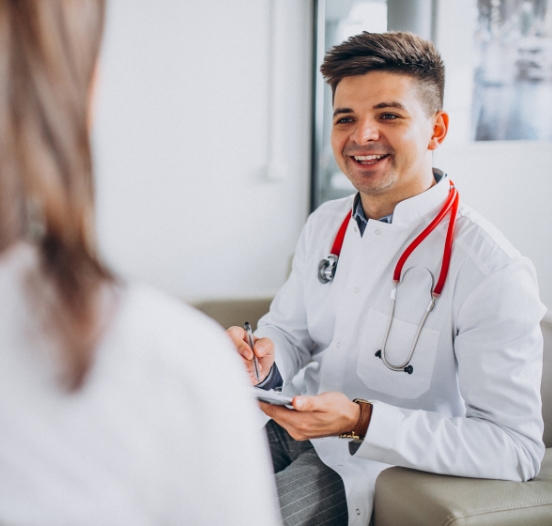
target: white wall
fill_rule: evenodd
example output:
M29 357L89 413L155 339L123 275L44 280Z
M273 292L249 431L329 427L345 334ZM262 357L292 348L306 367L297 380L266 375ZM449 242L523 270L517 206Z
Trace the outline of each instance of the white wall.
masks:
M309 0L218 0L184 1L110 0L101 68L95 127L98 227L101 250L112 267L123 275L149 282L189 300L272 295L282 285L297 238L308 213L310 134L311 9ZM270 68L272 23L274 19L274 2L279 2L278 8L285 24L285 37L279 60L285 69L284 82L278 91L284 101L280 150L286 151L281 161L288 167L287 178L277 182L266 179L269 159L270 107L274 76Z
M497 226L522 254L530 258L536 266L542 300L548 309L552 309L552 207L550 203L552 199L552 144L517 142L482 143L445 148L436 155L435 165L446 170L458 187L463 201L474 208Z
M489 142L469 142L469 134L473 70L473 53L470 40L473 34L476 0L443 0L439 2L438 46L445 62L447 71L447 85L445 97L445 109L451 114L451 130L443 146L435 153L434 164L448 172L458 187L463 200L495 224L521 252L532 260L537 270L542 301L552 310L552 142L495 141Z
M190 300L271 295L282 285L298 234L307 214L310 142L310 0L226 0L181 1L111 0L102 63L95 129L95 139L98 180L98 224L102 251L111 265L124 275L145 280ZM475 0L445 0L439 6L439 45L447 65L448 82L446 104L452 118L452 130L444 147L436 153L435 164L449 172L461 190L462 199L494 222L537 267L543 302L552 309L552 145L548 143L466 143L471 101L470 79L473 63L469 43ZM277 2L284 17L287 39L280 58L286 68L280 88L284 99L282 144L288 171L286 180L271 183L266 176L270 145L270 106L273 76L270 69L273 2Z

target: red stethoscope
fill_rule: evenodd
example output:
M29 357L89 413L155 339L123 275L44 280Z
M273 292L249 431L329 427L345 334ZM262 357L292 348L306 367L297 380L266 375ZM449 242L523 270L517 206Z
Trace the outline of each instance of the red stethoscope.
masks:
M457 214L459 203L459 194L452 181L450 181L450 191L445 203L441 210L428 226L414 239L401 256L396 264L393 276L394 285L391 294L391 311L388 325L383 340L382 349L376 352L376 356L382 359L383 363L390 369L394 371L403 371L409 374L413 373L413 366L409 364L412 358L422 330L429 314L434 308L436 300L440 295L445 283L449 269ZM423 315L407 358L401 365L394 365L385 358L385 349L391 329L395 307L397 290L407 272L415 267L408 268L402 275L403 267L411 254L421 243L441 222L450 211L451 214L447 232L439 277L435 286L434 276L429 269L425 269L431 276L430 302ZM347 214L337 233L329 256L321 261L318 268L318 277L321 283L327 283L333 280L348 224L352 216L352 212Z

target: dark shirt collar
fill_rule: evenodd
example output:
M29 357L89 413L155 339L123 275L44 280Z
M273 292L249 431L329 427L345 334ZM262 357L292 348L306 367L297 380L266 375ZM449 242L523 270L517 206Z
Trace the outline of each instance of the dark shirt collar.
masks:
M357 193L354 199L353 210L353 218L357 223L361 236L362 236L366 227L368 220L365 214L361 204L360 193ZM392 221L393 213L383 217L378 220L379 221L387 223L391 223Z

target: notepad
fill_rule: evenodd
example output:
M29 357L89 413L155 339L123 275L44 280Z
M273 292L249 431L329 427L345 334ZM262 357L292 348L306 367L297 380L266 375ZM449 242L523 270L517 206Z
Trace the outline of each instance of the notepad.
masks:
M254 387L255 395L258 399L264 402L276 405L291 405L292 397L285 396L281 392L272 390L262 390L264 389Z

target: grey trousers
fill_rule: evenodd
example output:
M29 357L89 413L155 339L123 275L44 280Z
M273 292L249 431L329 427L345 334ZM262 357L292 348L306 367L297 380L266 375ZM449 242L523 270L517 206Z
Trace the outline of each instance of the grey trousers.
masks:
M310 441L296 441L280 426L271 419L266 426L266 430L270 446L281 511L285 526L348 526L348 512L344 485L340 476L321 461Z

